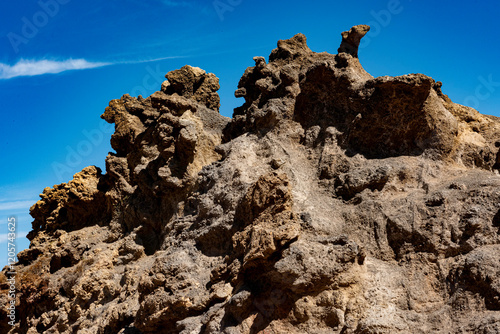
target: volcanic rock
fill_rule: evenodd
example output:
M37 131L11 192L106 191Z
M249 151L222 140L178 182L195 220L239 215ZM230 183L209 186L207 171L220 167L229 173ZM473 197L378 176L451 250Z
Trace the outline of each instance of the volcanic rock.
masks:
M101 118L116 125L110 141L115 152L107 155L105 175L97 167L86 167L69 182L46 189L31 210L34 220L30 248L20 253L17 265L17 325L12 328L3 321L1 331L12 333L319 333L500 333L500 119L452 102L441 90L442 83L422 74L374 78L364 70L358 58L358 44L370 27L357 26L343 33L338 55L311 52L302 33L280 42L269 58L255 57L255 66L246 69L234 95L245 99L231 119L219 115L218 78L190 65L168 73L160 91L146 98L127 96L111 101ZM1 301L6 306L9 274L5 267L0 277Z
M371 28L367 25L358 25L353 27L348 31L342 32L342 42L338 50L338 53L347 53L357 58L358 56L358 48L361 40Z

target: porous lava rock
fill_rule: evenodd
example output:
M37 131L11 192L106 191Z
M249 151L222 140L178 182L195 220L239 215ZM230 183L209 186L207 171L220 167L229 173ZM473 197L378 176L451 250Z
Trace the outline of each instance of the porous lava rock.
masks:
M110 141L115 152L107 155L105 175L97 167L86 167L69 182L46 189L31 210L34 220L30 248L19 253L16 268L18 323L13 328L2 322L3 333L244 333L492 333L500 332L500 121L497 117L482 115L472 108L453 103L441 90L442 84L422 74L374 78L363 69L358 57L358 45L370 27L362 25L343 33L338 55L311 52L302 33L280 42L269 58L255 57L255 65L245 70L234 95L245 99L231 119L219 115L218 78L190 65L168 73L160 91L146 98L128 96L111 101L101 117L116 126ZM8 271L5 267L0 277L1 302L7 304Z

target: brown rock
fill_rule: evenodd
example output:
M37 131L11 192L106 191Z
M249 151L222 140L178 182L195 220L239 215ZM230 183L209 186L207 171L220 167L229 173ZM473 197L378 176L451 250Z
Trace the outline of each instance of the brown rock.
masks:
M162 85L162 91L168 94L177 94L194 100L202 104L211 109L218 111L220 106L220 98L216 92L219 90L219 79L212 73L207 74L205 71L197 67L193 67L186 65L180 69L169 72L165 77L169 80Z
M360 40L369 30L368 26L357 26L344 33L338 55L311 52L302 33L280 42L269 58L254 57L255 66L245 70L234 96L246 99L231 120L219 115L218 78L190 65L168 73L161 90L146 98L125 96L112 102L101 117L116 126L111 142L116 152L108 154L104 176L97 167L86 167L69 182L46 189L31 210L34 221L30 248L18 254L17 308L20 321L14 328L0 327L11 333L344 333L498 333L500 324L500 234L499 119L453 103L441 90L442 84L422 74L374 78L363 69L356 55ZM7 267L0 275L1 302L7 303Z
M358 25L353 27L348 31L342 32L342 41L337 53L347 53L357 58L358 56L358 49L361 39L367 34L370 29L369 25Z

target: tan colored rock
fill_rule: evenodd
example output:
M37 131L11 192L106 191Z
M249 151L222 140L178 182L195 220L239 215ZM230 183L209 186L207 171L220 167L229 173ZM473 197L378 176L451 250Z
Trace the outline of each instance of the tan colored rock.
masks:
M216 93L219 89L219 79L212 73L207 73L203 70L197 67L187 65L178 70L172 71L165 76L169 80L162 87L162 91L168 94L177 94L194 100L202 104L211 109L219 111L220 101L218 94Z
M347 53L357 58L358 56L358 49L361 39L369 32L370 28L368 25L358 25L353 27L348 31L342 32L342 42L338 50L338 53Z
M0 324L1 331L12 333L174 333L191 334L312 333L499 333L500 324L500 183L500 119L454 103L441 91L442 84L422 74L374 78L364 70L357 56L359 42L370 27L359 25L344 33L338 55L311 52L302 33L280 42L269 58L254 57L255 66L246 69L234 94L246 100L230 120L219 115L218 78L190 65L168 73L161 90L146 98L125 96L110 102L102 117L116 126L111 141L116 153L108 154L104 176L97 167L86 167L69 182L46 189L31 210L34 221L30 248L18 254L17 307L20 321L13 329ZM0 275L0 302L6 304L9 287L6 267Z

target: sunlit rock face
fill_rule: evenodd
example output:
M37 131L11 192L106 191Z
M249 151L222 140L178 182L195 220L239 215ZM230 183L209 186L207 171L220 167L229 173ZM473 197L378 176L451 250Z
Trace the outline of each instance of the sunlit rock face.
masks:
M218 77L190 65L168 73L160 91L146 98L126 95L111 102L101 117L116 126L110 141L115 152L106 156L106 173L91 165L75 175L73 181L45 189L31 209L34 220L30 248L18 254L17 274L17 324L13 329L5 321L0 324L2 332L17 333L298 333L500 333L500 120L452 102L441 90L442 84L422 74L374 78L364 70L358 57L359 41L370 29L363 24L343 33L338 55L311 52L302 33L280 42L269 58L255 57L255 66L246 69L234 95L245 99L231 119L219 115ZM5 268L0 276L1 300L6 306L9 276Z

